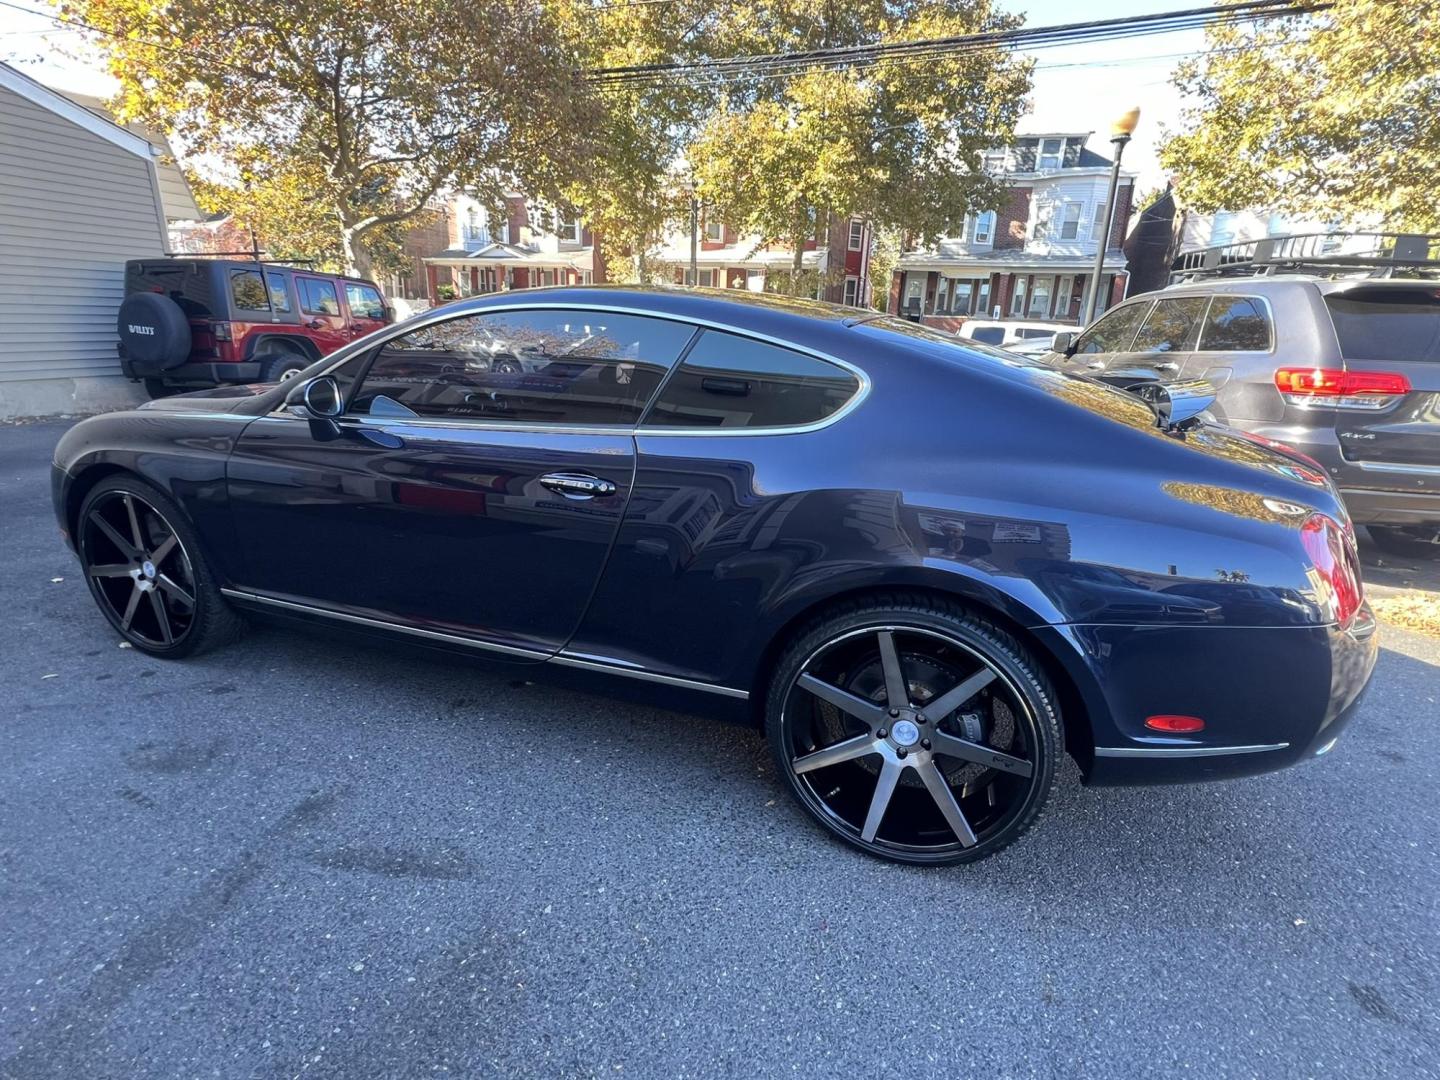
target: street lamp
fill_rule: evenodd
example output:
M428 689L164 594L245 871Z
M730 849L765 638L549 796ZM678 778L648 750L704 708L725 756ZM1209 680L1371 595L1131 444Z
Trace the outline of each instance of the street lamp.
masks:
M1096 241L1096 256L1083 310L1082 327L1088 326L1094 316L1103 270L1104 259L1109 240L1114 228L1121 161L1124 149L1130 140L1139 120L1140 110L1137 106L1124 114L1113 124L1111 142L1115 149L1109 186L1104 230Z

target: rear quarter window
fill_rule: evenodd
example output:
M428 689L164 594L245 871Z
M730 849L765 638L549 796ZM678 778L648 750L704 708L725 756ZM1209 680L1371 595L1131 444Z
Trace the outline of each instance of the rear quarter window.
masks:
M1348 360L1369 360L1390 363L1413 361L1440 362L1440 289L1380 289L1364 287L1326 295L1325 301L1337 335L1342 357Z
M1201 335L1199 349L1204 352L1241 351L1267 351L1272 347L1273 336L1269 309L1259 298L1216 295L1212 300Z
M860 391L861 381L850 371L810 355L722 331L706 330L668 381L643 422L644 427L747 429L794 427L818 422L836 413Z

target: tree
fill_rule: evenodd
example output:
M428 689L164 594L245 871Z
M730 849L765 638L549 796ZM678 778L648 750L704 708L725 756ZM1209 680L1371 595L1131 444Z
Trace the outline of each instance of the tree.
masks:
M830 215L866 217L878 227L901 227L928 239L954 232L966 214L996 205L1002 187L980 167L983 151L1010 141L1028 89L1030 64L996 50L973 50L923 58L889 58L876 63L814 66L785 79L762 72L732 80L689 154L701 193L735 225L795 250L790 282L799 289L804 245ZM920 40L1003 29L1018 24L1017 18L996 13L988 0L859 0L841 7L828 0L756 0L723 17L713 42L722 52L748 54Z
M595 89L593 135L603 151L592 160L584 176L565 186L565 198L582 212L604 254L612 277L647 282L664 270L648 256L669 226L688 213L688 197L676 180L674 167L707 108L707 97L698 86L680 79L632 85L606 85ZM587 70L643 64L677 62L703 56L714 5L713 0L667 0L665 4L623 2L597 5L589 0L559 0L556 11L569 48Z
M1346 219L1377 217L1385 228L1440 231L1440 203L1434 181L1440 166L1440 0L1339 0L1326 11L1249 26L1222 23L1209 30L1207 55L1182 65L1175 82L1199 101L1183 114L1184 130L1162 146L1161 162L1177 174L1177 191L1185 204L1203 211L1259 206L1299 216Z
M292 221L334 236L346 269L363 275L371 272L371 247L386 231L418 217L441 188L457 185L498 207L508 186L558 200L563 184L585 176L592 105L550 10L525 0L317 0L301 5L285 0L60 0L64 16L89 25L120 86L115 104L121 117L142 119L175 134L190 156L211 164L218 182L255 196L254 208L282 208Z

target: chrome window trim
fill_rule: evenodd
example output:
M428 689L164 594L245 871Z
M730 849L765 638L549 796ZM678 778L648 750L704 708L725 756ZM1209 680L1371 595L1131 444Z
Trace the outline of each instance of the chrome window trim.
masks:
M1192 758L1268 752L1286 749L1291 745L1287 742L1234 746L1181 747L1096 747L1094 752L1096 757L1115 758Z
M281 599L250 591L221 587L220 592L231 599L336 619L352 623L511 656L704 692L744 700L750 696L748 691L656 672L601 657L590 657L564 650L555 654L483 641L469 636L425 629L387 620L341 612L320 606Z
M1210 300L1203 317L1200 336L1193 351L1194 355L1199 356L1208 352L1214 355L1252 356L1266 356L1275 354L1277 347L1277 329L1272 306L1267 295L1236 291L1216 291L1209 293ZM1221 297L1232 299L1245 299L1259 302L1263 306L1266 319L1269 341L1269 346L1263 350L1204 350L1204 340L1210 313L1216 299Z
M856 377L860 385L843 407L811 424L783 427L720 428L642 427L634 425L583 428L564 425L526 425L459 418L385 418L388 423L425 421L447 427L462 426L467 430L524 430L542 433L593 433L678 436L767 436L797 434L823 429L851 414L868 396L873 384L864 369L819 350L729 323L617 305L536 301L471 308L462 312L444 308L423 314L401 325L400 331L391 325L332 353L333 361L311 378L327 375L364 352L415 331L455 318L532 310L566 310L589 311L667 320L700 329L715 329L793 351L841 368ZM289 419L284 400L268 417ZM679 367L678 361L670 366L656 393L662 392L670 374Z
M1362 460L1346 460L1344 464L1356 467L1363 471L1430 476L1440 475L1440 466L1432 465L1392 463ZM1415 494L1428 494L1426 493L1411 493Z

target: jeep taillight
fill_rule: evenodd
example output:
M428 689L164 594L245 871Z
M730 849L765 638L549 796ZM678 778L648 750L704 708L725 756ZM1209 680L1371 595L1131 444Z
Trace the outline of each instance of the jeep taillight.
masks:
M228 342L233 340L232 324L227 321L217 321L212 324L212 331L214 338L217 342Z
M1301 542L1313 568L1313 581L1318 599L1327 616L1347 629L1363 603L1363 585L1359 571L1358 554L1352 529L1324 514L1314 512L1301 526Z
M1341 409L1376 410L1386 408L1411 391L1411 385L1407 377L1398 373L1366 372L1321 368L1286 368L1277 369L1274 378L1276 387L1289 404L1304 407L1331 407Z

